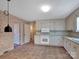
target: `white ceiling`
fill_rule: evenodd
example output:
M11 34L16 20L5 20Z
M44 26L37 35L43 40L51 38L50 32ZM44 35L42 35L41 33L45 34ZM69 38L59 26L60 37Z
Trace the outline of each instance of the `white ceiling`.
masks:
M79 0L12 0L10 4L10 13L25 20L31 21L43 19L52 19L65 18L66 17L72 12L79 7ZM45 13L40 10L40 7L43 5L50 5L51 6L51 10L49 12ZM6 7L7 3L6 5L6 0L0 0L0 8L1 10L5 10L7 6Z

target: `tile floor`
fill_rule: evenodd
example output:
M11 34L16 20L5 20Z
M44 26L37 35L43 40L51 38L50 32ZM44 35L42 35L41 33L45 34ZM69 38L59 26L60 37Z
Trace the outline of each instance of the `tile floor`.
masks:
M14 49L15 50L9 51L10 52L3 54L5 55L0 56L0 59L72 59L65 50L64 48L55 47L45 46L41 46L30 44L27 44L23 45L19 47Z

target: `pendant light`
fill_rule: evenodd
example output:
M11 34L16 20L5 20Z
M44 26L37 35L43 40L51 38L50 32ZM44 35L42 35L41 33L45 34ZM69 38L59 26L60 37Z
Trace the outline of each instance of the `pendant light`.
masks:
M7 0L7 10L8 12L7 17L8 23L6 27L4 28L4 32L12 32L12 29L10 25L9 24L9 15L10 17L9 12L9 4L10 0Z

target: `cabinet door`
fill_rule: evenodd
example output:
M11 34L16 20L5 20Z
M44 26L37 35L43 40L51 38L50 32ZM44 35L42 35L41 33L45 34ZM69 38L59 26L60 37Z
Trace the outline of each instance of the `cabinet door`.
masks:
M70 55L74 58L72 59L77 59L77 45L73 42L71 40L71 45L70 52L71 52Z
M55 44L54 40L55 42L54 37L53 35L52 35L50 35L49 45L50 45L54 46Z
M55 46L63 46L63 37L61 36L53 36L55 37L54 40Z
M77 59L79 59L79 45L77 45Z
M64 47L67 51L70 55L71 44L70 40L66 38L64 38Z
M49 23L50 30L55 30L54 28L55 24L54 26L54 20L51 20Z
M36 21L36 30L41 30L43 28L49 28L49 20L39 20L41 21Z
M54 20L54 26L55 30L65 30L65 20Z
M64 38L64 39L64 47L66 50L67 42L66 38Z
M43 20L45 21L41 21L42 25L42 28L49 28L49 20Z
M40 39L40 35L35 35L34 38L34 43L36 44L40 44L41 43Z
M36 21L36 30L40 30L41 29L41 25L39 21Z
M68 38L67 40L67 50L70 55L71 52L71 42Z

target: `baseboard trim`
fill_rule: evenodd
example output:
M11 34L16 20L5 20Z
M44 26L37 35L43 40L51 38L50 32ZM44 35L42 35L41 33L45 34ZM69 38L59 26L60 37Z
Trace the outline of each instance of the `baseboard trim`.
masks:
M73 58L63 46L64 49L71 58L72 59L73 59Z
M45 45L39 44L35 44L33 45L42 46L53 47L65 48L63 47L65 46L61 46L49 45Z

